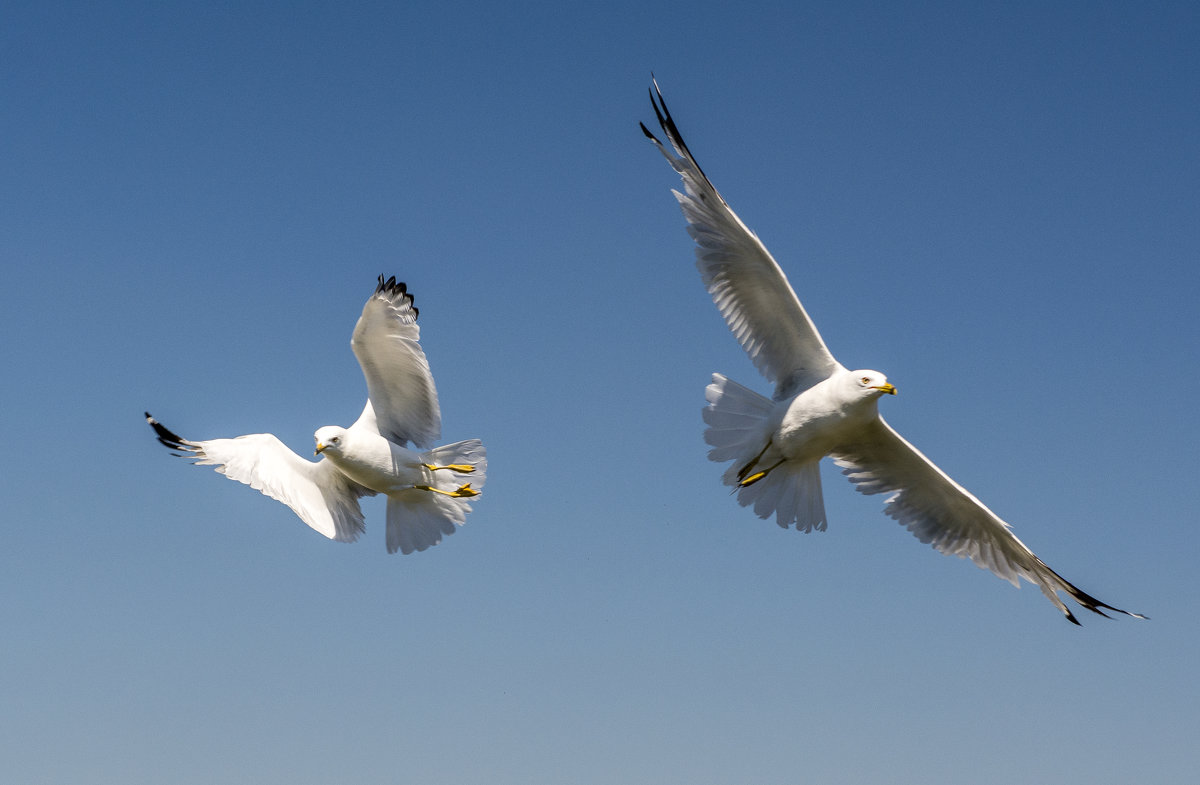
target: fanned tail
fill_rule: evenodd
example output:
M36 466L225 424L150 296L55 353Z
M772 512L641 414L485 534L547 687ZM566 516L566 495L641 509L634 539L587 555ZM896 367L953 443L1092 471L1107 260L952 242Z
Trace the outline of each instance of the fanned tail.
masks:
M429 486L409 489L388 496L386 545L389 553L421 551L438 544L463 524L472 507L468 500L478 495L486 480L487 465L486 450L477 438L435 448L422 454L422 460L429 468Z
M824 530L827 525L818 462L802 466L784 463L768 471L765 476L749 485L741 485L741 475L752 462L759 470L771 467L782 457L768 445L776 406L773 401L716 372L706 390L707 407L702 411L707 426L704 439L710 446L709 459L718 462L733 461L723 476L723 483L736 488L739 504L752 507L758 516L765 519L774 515L779 526L788 528L794 525L800 531Z
M706 389L706 398L708 405L702 412L703 419L708 426L704 435L705 440L712 448L708 454L709 459L716 462L731 460L750 461L762 448L769 436L769 420L775 404L769 399L718 373L713 373L711 384Z
M768 519L774 514L778 525L783 528L789 528L794 525L796 529L807 533L814 530L825 531L827 524L818 462L801 465L785 463L770 471L766 476L750 485L739 487L737 475L740 464L735 462L725 473L723 477L725 484L737 487L737 500L743 506L752 506L759 518Z

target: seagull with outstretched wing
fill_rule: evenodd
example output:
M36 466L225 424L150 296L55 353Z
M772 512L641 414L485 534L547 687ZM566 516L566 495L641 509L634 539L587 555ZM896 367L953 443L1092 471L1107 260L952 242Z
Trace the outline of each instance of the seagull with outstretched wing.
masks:
M146 412L146 418L161 443L199 465L214 465L217 471L289 506L305 523L328 538L340 541L355 541L365 528L358 498L381 493L387 495L387 548L390 553L426 550L454 532L472 509L468 499L478 496L486 478L486 450L477 438L432 448L440 433L440 412L431 370L419 343L418 310L404 284L379 276L377 288L365 305L350 342L367 382L368 400L360 417L350 427L324 426L315 432L317 462L300 457L271 434L254 434L230 438L194 441L177 436Z
M759 370L776 387L772 400L716 373L706 391L707 406L703 412L710 460L732 462L722 479L735 490L739 503L786 528L793 526L802 531L824 530L827 524L818 465L829 455L862 494L890 493L884 511L940 552L966 558L1017 586L1022 578L1037 586L1072 623L1080 623L1057 593L1064 592L1084 608L1105 616L1104 609L1144 619L1090 597L1052 570L1013 534L1008 525L892 429L878 413L878 399L897 390L881 373L871 370L848 370L833 357L776 261L719 194L688 149L654 81L650 96L659 124L670 145L670 150L642 123L641 128L683 180L684 192L674 191L696 245L696 263L705 286L735 337Z

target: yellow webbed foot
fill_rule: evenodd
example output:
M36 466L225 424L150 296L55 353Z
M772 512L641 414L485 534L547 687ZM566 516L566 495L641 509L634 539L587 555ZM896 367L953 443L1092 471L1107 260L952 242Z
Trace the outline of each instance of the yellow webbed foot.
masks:
M786 459L782 459L768 468L740 478L738 483L739 487L747 487L755 483L763 478L770 472L785 462ZM742 471L749 470L749 466Z
M449 470L460 473L473 473L475 469L474 465L458 464L454 464L442 466L437 466L426 463L421 465L430 471L445 470Z
M448 496L454 498L468 498L480 495L480 491L473 489L468 482L453 491L447 491L427 485L413 485L415 489L428 491Z
M766 474L766 472L760 472L752 476L752 479L748 479L747 476L763 457L772 444L772 440L768 439L767 443L759 453L752 460L739 470L737 477L739 484L743 486L751 484Z

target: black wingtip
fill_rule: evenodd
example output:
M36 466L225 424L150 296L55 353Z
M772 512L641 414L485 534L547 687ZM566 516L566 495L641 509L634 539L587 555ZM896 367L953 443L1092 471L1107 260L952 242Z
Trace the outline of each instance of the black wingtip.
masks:
M1135 618L1145 620L1150 620L1145 615L1124 610L1103 602L1081 590L1064 579L1054 571L1050 570L1053 575L1062 581L1063 587L1071 598L1082 607L1106 618L1113 618L1109 614L1105 613L1103 609ZM1068 620L1079 626L1080 622L1067 610L1066 615Z
M194 452L196 448L191 445L184 439L167 428L160 423L148 412L144 412L145 419L155 432L158 441L169 449L184 451L189 453Z
M380 274L377 279L377 284L376 293L392 293L398 288L401 294L406 291L406 286L403 282L397 283L395 276L391 276L385 280L384 275Z
M389 277L386 281L381 273L378 277L378 282L375 294L382 294L392 299L402 298L406 299L415 319L419 316L419 309L415 306L413 295L409 293L405 282L398 282L394 276Z
M1071 596L1081 605L1091 611L1106 618L1113 618L1109 614L1105 613L1102 608L1112 612L1121 614L1135 618L1149 621L1149 617L1145 615L1124 610L1103 602L1073 587L1074 591L1070 592Z
M659 124L667 138L678 153L687 158L700 176L711 184L684 140L667 106L660 88L652 73L652 87L648 88L649 96ZM657 143L657 138L649 132L645 125L641 124L642 129L648 138Z

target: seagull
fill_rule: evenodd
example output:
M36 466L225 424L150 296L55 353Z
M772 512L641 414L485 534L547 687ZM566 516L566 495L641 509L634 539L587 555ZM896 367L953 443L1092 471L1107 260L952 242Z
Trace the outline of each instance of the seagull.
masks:
M323 426L314 433L316 462L298 456L273 434L252 434L239 437L194 441L182 438L145 413L160 443L198 465L214 465L216 471L287 505L309 526L332 540L354 542L365 529L358 499L382 493L387 496L386 546L389 553L423 551L454 532L472 509L468 499L478 496L486 478L486 451L478 438L438 447L431 447L440 436L440 414L436 389L426 357L419 344L418 310L404 283L380 275L375 292L367 301L352 335L351 346L367 382L368 399L360 417L349 427Z
M830 352L775 259L722 198L690 152L666 106L656 80L649 94L659 124L671 147L669 151L643 123L640 128L682 178L685 193L674 191L696 245L696 264L706 288L734 336L775 391L771 400L715 372L706 390L705 435L711 461L732 462L723 475L724 483L732 487L740 503L765 519L774 515L779 526L809 532L827 527L818 463L828 455L863 495L890 493L883 510L922 541L943 553L968 558L1018 587L1021 578L1037 586L1072 624L1080 624L1058 593L1063 592L1082 607L1106 617L1104 609L1138 618L1147 617L1110 606L1078 589L1051 569L1012 533L1011 527L891 428L878 413L878 400L898 392L882 373L872 370L847 370Z

